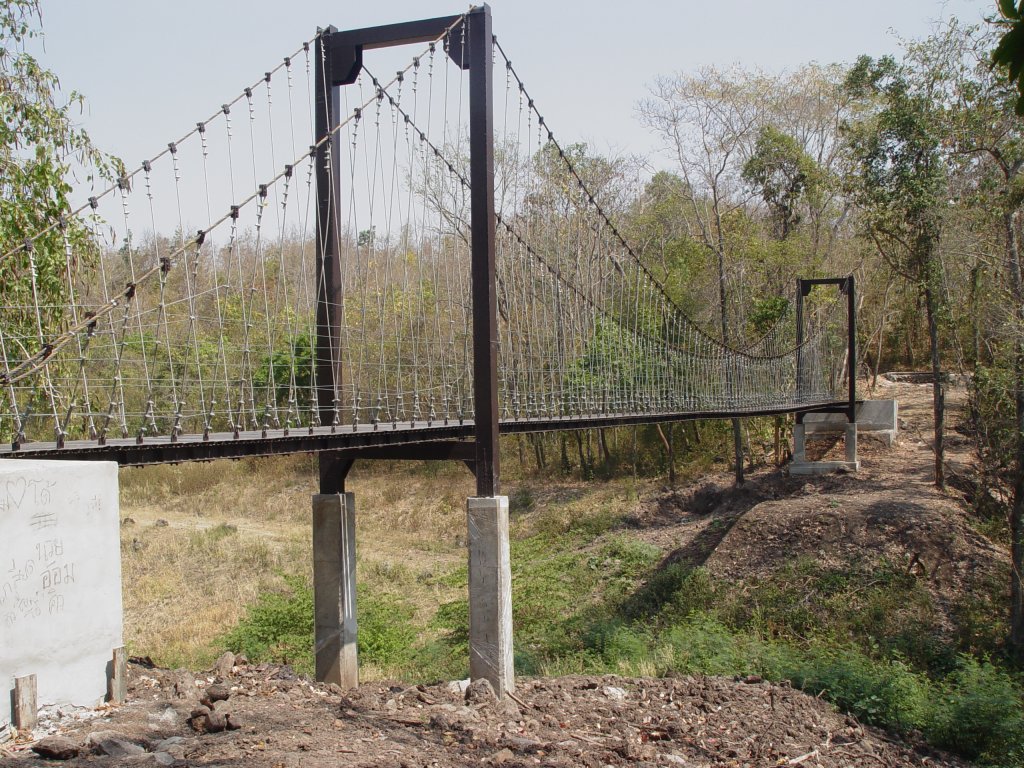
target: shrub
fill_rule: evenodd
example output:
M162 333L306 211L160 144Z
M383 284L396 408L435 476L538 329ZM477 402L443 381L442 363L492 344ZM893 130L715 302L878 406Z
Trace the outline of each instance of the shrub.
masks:
M311 674L313 670L312 646L313 642L313 591L307 581L302 576L285 576L286 590L279 592L268 592L261 595L255 604L248 607L245 617L225 636L223 643L229 650L245 653L252 661L269 661L293 664L297 670L305 674Z
M994 765L1024 765L1024 715L1019 689L1007 673L987 662L981 662L969 657L962 657L960 667L936 685L937 695L932 698L932 705L924 730L931 743L970 758Z

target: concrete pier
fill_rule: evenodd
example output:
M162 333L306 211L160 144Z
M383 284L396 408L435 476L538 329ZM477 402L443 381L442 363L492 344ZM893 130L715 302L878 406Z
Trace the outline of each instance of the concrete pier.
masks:
M356 688L358 682L356 595L356 550L354 493L317 494L312 497L313 519L314 608L315 618L315 674L318 681L336 684L344 688Z
M846 422L844 426L845 443L844 447L845 461L808 461L806 457L806 441L808 432L806 423L798 423L793 426L793 457L789 467L790 475L798 476L819 475L841 470L856 472L859 468L859 460L857 454L857 438L858 424Z
M514 690L511 583L508 500L505 496L469 498L467 505L468 517L470 634L470 675L472 679L487 678L500 698Z

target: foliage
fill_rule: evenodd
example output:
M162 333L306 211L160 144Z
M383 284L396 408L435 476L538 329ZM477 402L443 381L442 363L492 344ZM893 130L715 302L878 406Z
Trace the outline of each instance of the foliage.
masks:
M1015 105L1016 115L1024 115L1024 1L1006 0L997 0L1001 17L996 23L1006 30L992 54L993 64L1005 67L1009 81L1016 84L1021 95Z
M912 73L890 56L875 60L862 55L847 75L846 87L854 97L865 101L868 116L855 123L847 123L846 130L851 153L860 174L851 190L866 213L869 230L890 247L882 250L897 270L921 280L928 266L926 261L939 236L939 204L945 190L946 168L941 151L942 135L938 111L929 94L912 86ZM903 260L898 259L896 247L903 247Z
M753 332L756 337L764 336L778 323L788 316L790 312L790 302L785 297L773 296L756 302L748 318L748 322Z
M310 674L313 669L311 650L313 633L313 591L305 579L299 576L284 576L288 591L264 593L256 604L249 607L245 618L225 636L223 643L229 650L245 653L252 661L273 661L292 664L303 673Z
M775 224L777 237L782 241L798 226L802 218L799 205L803 196L814 194L819 183L819 172L813 160L793 137L786 134L771 125L764 125L760 130L752 154L743 167L742 178L757 191L768 206Z
M1021 700L1021 689L1006 672L988 662L964 657L955 671L931 687L932 699L922 728L931 742L940 747L990 765L1019 765L1024 759L1024 711Z
M95 172L106 176L123 171L120 163L97 150L86 133L76 124L73 113L85 103L81 95L72 91L66 102L61 100L57 75L41 66L25 45L40 35L41 12L38 0L1 0L0 5L0 173L0 303L6 307L33 306L34 302L25 300L34 290L43 309L41 320L44 334L52 332L61 321L69 288L67 276L95 254L86 224L70 216L71 168L82 167L90 179ZM26 357L40 346L34 317L7 310L4 320L9 337L24 339L19 354ZM34 243L31 253L23 249L5 259L7 254L44 229L59 222L64 222Z
M272 386L274 395L274 404L279 409L284 409L289 416L310 408L312 397L311 387L313 379L314 357L314 346L310 336L306 331L293 338L285 349L278 349L271 355L266 355L253 375L253 385L262 392Z

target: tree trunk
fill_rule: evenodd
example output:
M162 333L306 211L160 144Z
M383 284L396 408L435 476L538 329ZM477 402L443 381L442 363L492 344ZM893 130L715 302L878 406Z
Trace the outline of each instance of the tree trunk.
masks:
M538 471L543 471L546 466L546 462L542 442L542 435L532 435L530 438L534 448L536 462Z
M581 430L575 430L573 432L577 446L578 457L580 465L580 469L581 477L586 477L588 473L587 462L584 453L582 434Z
M976 369L981 360L981 335L979 315L978 298L980 279L980 266L975 265L971 270L970 275L970 297L971 319L972 346L973 352L973 365Z
M637 451L637 427L634 425L632 429L632 467L634 483L636 482L638 474Z
M719 293L722 336L723 344L728 345L730 336L729 331L726 279L724 259L724 249L721 243L717 251L718 261ZM744 478L742 432L739 418L732 418L735 471L735 481L737 485L743 485ZM726 384L730 390L733 383L730 379ZM720 239L721 241L721 230L719 230Z
M935 458L934 481L937 488L945 489L944 470L944 388L942 380L938 333L938 310L936 293L933 289L929 277L929 285L925 288L925 292L933 381L934 453Z
M1024 336L1024 285L1015 212L1007 212L1004 216L1007 239L1007 254L1009 279L1017 327L1014 342L1014 394L1016 435L1015 460L1010 516L1011 548L1011 593L1009 645L1012 655L1019 659L1024 659L1024 585L1021 580L1024 567Z
M735 481L737 485L741 485L745 482L743 460L743 450L742 431L740 419L734 417L732 421L735 469Z
M871 388L873 393L877 385L877 381L883 349L884 333L885 328L889 293L892 286L892 281L887 282L883 298L883 303L879 321L878 334L878 339Z
M612 462L611 454L607 442L606 432L604 428L600 428L598 431L598 438L599 444L602 454L604 464L606 471L610 471Z
M671 440L671 422L669 425L669 437L667 438L660 424L656 424L657 431L665 450L668 465L669 481L670 486L674 486L675 480L673 446Z

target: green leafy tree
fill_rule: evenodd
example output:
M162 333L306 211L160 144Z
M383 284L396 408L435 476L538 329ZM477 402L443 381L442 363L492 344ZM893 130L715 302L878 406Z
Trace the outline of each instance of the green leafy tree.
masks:
M816 190L819 175L815 162L794 138L770 125L761 128L755 143L753 154L743 166L742 178L762 197L769 209L779 240L785 240L801 221L802 213L800 205L803 198Z
M74 91L65 100L60 95L58 76L41 65L28 49L30 41L41 36L41 9L38 0L0 0L0 237L0 302L4 307L4 331L9 359L24 359L44 343L40 337L53 332L63 322L71 278L94 251L86 224L70 215L71 170L78 167L88 178L95 172L107 176L121 172L121 164L100 152L73 119L73 111L82 107L83 97Z
M890 267L919 290L924 300L928 323L934 393L933 402L934 415L935 485L944 488L943 447L944 404L939 333L940 317L944 310L939 247L942 233L943 211L949 193L941 105L934 97L931 79L888 56L875 60L863 55L849 71L845 86L862 107L858 119L847 126L846 135L855 173L851 180L851 195L862 211L866 232Z
M999 4L1006 30L997 43L984 33L973 30L952 38L954 54L945 57L963 63L956 72L958 100L951 121L962 174L970 181L964 186L976 195L976 206L992 219L1004 250L992 303L1001 308L999 325L988 335L996 341L987 345L994 352L991 370L977 369L974 384L982 437L996 473L1006 479L1010 489L1011 574L1009 648L1018 659L1024 659L1024 457L1024 270L1021 249L1024 201L1024 124L1019 117L1024 113L1024 74L1021 70L1024 59L1024 4L1005 0Z

